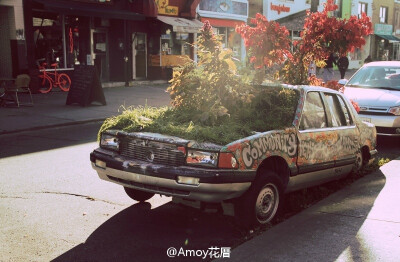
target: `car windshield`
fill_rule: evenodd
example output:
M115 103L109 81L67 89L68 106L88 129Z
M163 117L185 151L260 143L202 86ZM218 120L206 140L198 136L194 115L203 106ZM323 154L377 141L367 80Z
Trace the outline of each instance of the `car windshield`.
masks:
M390 66L368 66L360 69L349 81L346 86L354 87L369 88L376 88L392 90L400 90L400 67Z

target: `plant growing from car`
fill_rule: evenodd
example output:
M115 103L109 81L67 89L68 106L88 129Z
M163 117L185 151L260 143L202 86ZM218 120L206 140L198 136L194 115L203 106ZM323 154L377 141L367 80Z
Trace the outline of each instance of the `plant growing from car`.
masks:
M124 108L122 114L105 120L99 132L99 136L104 131L110 129L118 129L129 132L144 131L173 135L201 142L206 141L223 145L236 140L250 135L254 132L259 132L282 128L291 124L299 94L292 90L283 89L278 85L267 87L251 85L250 78L239 77L230 49L224 49L218 36L214 34L209 23L205 22L198 40L199 63L187 63L176 70L168 88L172 101L172 107L164 107L158 108L148 107Z

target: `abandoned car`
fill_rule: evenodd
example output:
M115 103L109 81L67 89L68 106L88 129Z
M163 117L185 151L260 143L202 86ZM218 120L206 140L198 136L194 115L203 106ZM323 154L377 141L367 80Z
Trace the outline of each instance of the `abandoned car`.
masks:
M224 145L197 142L173 136L146 132L127 132L115 130L108 130L101 133L100 146L91 153L90 158L92 165L101 179L122 185L129 196L134 200L143 201L150 199L154 194L172 196L175 201L186 201L203 204L212 203L221 203L231 207L232 213L246 224L266 224L276 217L283 203L283 197L286 193L342 178L354 170L360 169L371 161L376 153L376 130L373 124L361 121L352 104L339 92L321 87L305 86L283 86L296 92L297 98L294 103L291 123L282 129L256 132L252 135Z

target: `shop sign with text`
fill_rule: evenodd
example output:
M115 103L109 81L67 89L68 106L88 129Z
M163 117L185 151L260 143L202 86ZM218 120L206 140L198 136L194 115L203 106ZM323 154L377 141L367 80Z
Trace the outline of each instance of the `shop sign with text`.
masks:
M178 12L179 10L177 6L169 6L169 0L157 0L155 1L158 9L158 14L163 15L165 15L178 16L179 12Z

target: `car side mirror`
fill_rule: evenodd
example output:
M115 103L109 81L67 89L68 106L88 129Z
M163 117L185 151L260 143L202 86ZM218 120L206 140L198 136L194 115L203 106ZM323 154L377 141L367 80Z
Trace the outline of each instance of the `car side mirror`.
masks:
M340 79L338 82L339 85L342 86L346 85L348 81L347 79Z

